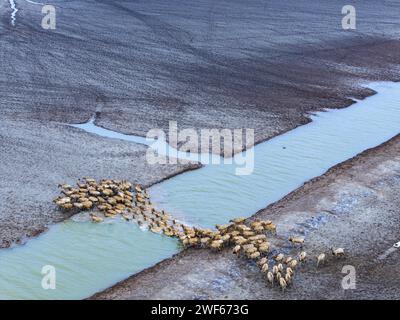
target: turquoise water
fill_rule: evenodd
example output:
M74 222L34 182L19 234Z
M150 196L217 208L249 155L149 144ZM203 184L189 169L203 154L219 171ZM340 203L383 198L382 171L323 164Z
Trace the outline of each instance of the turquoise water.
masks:
M0 299L77 299L86 298L100 289L104 289L127 277L168 257L177 252L177 240L142 230L134 223L116 219L100 224L94 224L89 221L83 221L75 222L71 220L55 225L45 234L29 241L26 245L0 251ZM42 267L46 265L53 265L56 269L56 290L50 289L46 290L42 288Z
M153 186L149 191L158 207L167 209L176 217L188 223L205 226L223 223L233 216L249 216L292 191L310 179L322 174L331 167L352 157L366 149L374 147L400 133L400 83L380 83L369 86L380 93L344 109L320 112L312 116L312 122L254 147L255 162L254 173L246 176L235 176L235 165L208 165L198 170L187 172ZM75 218L53 226L48 232L30 241L26 245L0 251L0 298L5 299L80 299L91 295L179 251L176 240L142 230L133 223L117 219L98 224ZM41 285L42 278L41 270L44 265L56 266L56 290L44 290ZM132 137L101 129L101 137L132 141ZM94 134L100 129L93 124L80 128Z

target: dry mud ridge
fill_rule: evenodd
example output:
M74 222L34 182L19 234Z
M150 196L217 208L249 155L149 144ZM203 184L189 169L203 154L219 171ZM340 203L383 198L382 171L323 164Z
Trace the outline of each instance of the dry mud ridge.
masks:
M14 27L10 22L11 11L7 0L0 3L0 181L0 247L6 247L15 242L43 231L49 224L65 219L67 215L57 212L50 200L57 195L58 182L72 183L81 177L126 179L148 185L193 166L148 166L145 161L145 147L96 137L63 125L87 121L96 110L101 110L96 124L110 129L142 135L152 128L167 128L169 120L177 120L180 127L208 128L254 128L257 143L307 122L306 113L326 107L344 107L350 103L348 97L360 98L372 93L360 84L373 80L398 80L400 23L398 19L399 1L353 1L359 16L357 31L341 30L341 9L345 2L324 0L313 3L295 0L281 1L218 1L152 0L148 1L92 0L73 1L53 0L57 10L57 29L49 31L41 28L41 7L25 1L16 1L18 10Z
M391 249L394 243L400 241L400 135L385 144L370 150L329 170L326 174L307 183L278 202L257 213L253 218L271 219L277 224L280 252L287 254L299 251L293 249L287 240L290 235L304 235L306 240L304 248L312 258L295 270L294 284L283 293L276 285L272 288L261 273L255 263L238 258L229 249L216 254L204 249L188 249L90 298L93 299L400 299L400 266L398 262L400 255L400 249ZM328 252L331 246L345 248L347 256L343 259L335 259L330 254L327 263L317 268L315 257L322 252ZM354 266L356 273L356 289L343 290L341 284L343 278L342 269L346 265Z

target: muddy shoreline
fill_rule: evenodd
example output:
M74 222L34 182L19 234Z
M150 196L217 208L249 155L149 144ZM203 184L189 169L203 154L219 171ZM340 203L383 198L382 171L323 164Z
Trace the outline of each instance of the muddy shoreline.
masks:
M191 166L150 166L145 163L145 147L129 143L96 137L60 124L85 122L100 107L98 125L119 132L144 136L149 129L158 128L167 129L169 120L178 121L179 128L253 128L256 134L255 143L260 143L309 122L306 114L326 108L342 108L352 104L351 98L363 99L374 92L361 86L371 81L399 81L400 58L396 53L400 48L397 3L393 0L381 5L373 1L354 1L364 22L355 31L343 31L340 27L340 6L327 0L314 3L292 0L286 2L254 0L251 6L240 0L221 1L201 0L191 4L181 0L164 1L126 2L107 0L91 0L65 3L61 0L52 2L57 8L57 30L45 31L39 26L42 16L39 6L33 6L26 2L19 2L15 26L10 26L10 10L7 2L2 2L0 47L3 58L0 62L0 148L3 160L0 164L0 204L0 249L41 234L51 224L63 221L70 216L56 210L51 201L57 194L56 186L61 182L73 183L81 177L125 179L148 186L195 168ZM286 18L288 14L297 27L294 31Z
M40 226L35 226L33 230L27 229L23 230L21 235L17 236L8 237L1 233L3 238L0 244L0 248L6 248L18 245L22 245L27 242L30 238L38 236L42 233L47 231L52 224L59 223L71 217L74 213L61 212L55 207L51 201L57 194L56 186L58 183L54 185L54 189L51 193L52 195L47 204L42 204L54 212L54 217L49 221L39 222ZM155 169L162 172L159 177L144 174L144 179L135 177L133 181L141 184L147 188L151 186L162 182L185 172L198 169L203 165L193 163L185 165L178 165L174 167L171 165L167 168L159 166ZM78 129L69 127L67 123L54 123L50 122L50 127L59 127L68 130L72 130L75 135L79 133L83 136L80 137L84 142L87 134L94 141L104 144L110 145L114 143L117 147L121 143L127 146L131 145L134 150L138 149L142 149L141 154L138 156L143 159L146 147L129 142L122 142L117 140L100 137L93 134L86 133ZM296 124L294 127L288 128L263 140L255 141L255 145L265 142L271 139L312 121L309 117L305 117L304 122ZM336 109L345 108L357 102L353 101L345 106L337 106ZM369 90L367 95L363 99L377 93L374 90ZM86 123L92 116L87 117L89 118L77 123ZM136 154L131 161L137 161ZM234 150L235 154L243 150ZM141 169L136 168L132 169L136 172ZM69 183L73 183L73 181L68 179ZM45 125L39 122L41 127ZM107 127L99 125L99 127L103 127L107 129ZM114 178L110 175L106 175L110 178ZM15 119L10 119L12 123ZM6 117L3 121L7 121ZM120 178L125 180L125 177ZM312 112L319 111L319 109ZM76 179L81 178L77 176ZM101 115L100 112L97 116ZM83 176L87 174L83 173Z
M126 179L148 186L188 169L180 166L148 167L144 162L145 148L88 135L58 124L86 122L97 110L101 109L97 125L123 133L145 136L150 128L167 129L169 120L178 121L178 128L255 129L255 144L269 139L308 122L307 114L325 108L343 108L353 103L349 97L360 99L374 93L361 86L371 81L398 80L400 60L398 55L400 26L396 13L396 1L386 1L384 5L366 1L355 1L362 17L372 23L358 25L357 30L346 32L340 28L341 7L326 0L316 4L292 0L286 2L253 0L251 7L240 0L216 2L209 0L201 0L190 5L184 0L163 1L125 2L106 0L90 0L74 2L54 1L58 21L56 30L43 30L40 26L42 15L39 6L19 1L15 26L11 26L9 4L2 2L0 49L3 57L0 62L0 147L3 157L0 167L0 179L4 182L0 189L0 248L37 234L53 223L60 222L68 216L54 210L50 201L57 193L56 186L61 182L73 183L82 176ZM284 17L289 13L297 27L295 31ZM375 14L378 9L382 14L378 19Z
M18 237L11 241L7 240L0 242L0 248L7 248L25 244L30 238L38 236L44 232L46 232L51 225L61 222L76 214L72 212L62 212L59 210L49 201L49 205L54 208L54 212L57 212L57 217L47 224L46 224L27 232L18 238ZM163 173L164 176L160 179L155 181L153 180L159 178L150 178L154 181L141 183L146 189L156 184L161 183L176 176L189 171L200 169L203 165L194 163L191 163L186 165L178 165L178 168L168 168L173 171L170 173ZM281 135L298 127L309 123L313 120L307 117L304 122L298 124L292 128L289 128L277 134L260 141L256 141L255 145L265 142L277 136ZM80 132L86 134L96 139L102 139L111 142L115 140L118 144L118 140L103 138L90 133ZM55 124L66 128L70 128L68 124L60 123ZM335 108L338 109L345 108L357 102L353 100L349 105ZM370 92L365 98L377 93L371 89ZM87 118L89 119L79 123L86 123L91 117ZM246 149L239 150L233 152L238 153ZM81 131L78 129L72 129L70 130ZM101 114L96 112L97 117ZM52 192L55 196L56 191ZM142 147L139 144L137 147ZM156 169L160 171L160 168Z
M25 244L30 238L38 236L44 232L46 232L52 224L59 223L71 217L73 213L60 211L55 207L51 201L57 194L56 183L53 192L51 192L52 196L49 200L46 206L53 209L55 216L50 221L40 222L40 226L35 226L33 230L23 230L21 235L17 236L8 237L3 233L1 233L2 237L0 244L0 248L7 248ZM135 179L134 181L141 184L146 188L172 178L185 172L198 169L203 166L200 164L191 163L193 164L179 165L175 168L171 166L164 172L160 175L162 178L152 176L150 183L147 177L143 180L139 179ZM119 144L118 140L110 139L99 137L93 134L87 133L75 128L69 127L67 123L50 123L51 126L58 126L64 129L69 129L76 133L80 132L83 136L80 139L85 140L85 135L87 135L94 139L100 139L102 143L113 144L111 143ZM308 116L304 122L305 123L298 123L295 127L287 129L263 140L255 142L255 145L265 142L275 137L312 121ZM145 149L145 147L131 142L127 143L122 141L122 143L127 145L132 144L133 148ZM87 120L82 121L77 123L86 123L91 117L90 115ZM240 150L235 150L234 153L238 153L245 149ZM146 151L142 151L141 157L142 159ZM371 96L377 92L371 91ZM354 101L347 106L349 106L356 102ZM157 170L164 170L166 169L157 168ZM113 178L109 174L108 178ZM81 178L77 176L76 179ZM14 122L12 118L11 122ZM99 127L103 127L100 124ZM173 171L170 173L167 171Z
M298 225L305 224L311 217L321 215L322 211L327 216L335 216L335 221L326 222L322 229L331 227L342 232L341 237L337 237L336 230L327 235L318 234L320 230L311 230L306 237L308 250L313 253L323 251L321 247L331 245L344 245L349 252L348 257L343 261L332 261L322 270L317 270L309 264L304 267L294 288L290 290L286 296L260 284L264 280L251 263L235 258L228 249L219 254L211 253L206 250L187 249L103 291L94 295L89 299L215 299L234 298L239 299L310 298L371 299L375 298L392 299L400 297L399 280L395 275L398 266L393 266L400 253L396 251L383 262L377 262L377 257L397 241L398 226L389 222L399 221L400 215L398 204L400 200L396 193L400 185L400 135L381 145L365 151L355 157L333 167L323 175L313 179L275 203L253 215L250 219L257 217L272 219L281 225L282 243L284 238L295 230L300 233ZM353 264L359 269L363 279L362 290L344 292L337 284L340 273L338 268L346 264ZM363 204L354 204L353 208L339 209L338 204L349 194ZM388 221L379 221L384 227L375 227L376 212L368 214L373 221L364 220L365 211L371 211L375 206L382 219L389 216ZM394 270L393 274L384 279L379 278L379 270ZM227 287L213 287L212 282L224 281ZM351 231L343 226L351 221L356 224ZM330 291L321 290L328 282L334 288ZM370 228L378 229L376 235L372 229L369 236L363 233ZM370 178L357 177L362 171ZM353 218L349 211L353 210L359 215ZM207 279L196 284L194 280L203 278ZM261 291L249 290L253 286ZM342 237L354 239L349 242ZM307 291L301 293L301 289L306 287ZM365 197L366 190L372 193ZM335 198L328 202L325 198ZM348 185L355 189L349 191ZM371 200L379 204L372 205ZM358 225L356 219L361 219ZM360 224L367 224L363 228ZM324 297L323 292L328 295Z

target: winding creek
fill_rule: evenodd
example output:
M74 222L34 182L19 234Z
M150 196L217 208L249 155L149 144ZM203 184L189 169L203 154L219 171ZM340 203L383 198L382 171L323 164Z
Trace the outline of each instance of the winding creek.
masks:
M331 167L350 158L367 149L377 146L400 133L400 83L376 83L369 86L379 93L347 108L316 113L309 124L297 128L254 147L255 163L254 173L246 176L235 175L235 164L207 165L197 170L184 173L150 187L152 199L158 207L166 209L179 219L190 224L206 226L222 223L235 216L248 216L276 201L314 177L321 175ZM0 251L0 299L78 299L87 297L178 252L178 244L176 240L140 229L135 223L117 219L98 224L91 223L82 214L51 227L49 231L23 245ZM97 127L93 121L86 124L74 126L87 132L111 139L120 139L139 143L150 144L144 138L125 135ZM44 265L54 265L57 271L57 290L44 290L41 286L42 277L41 270Z

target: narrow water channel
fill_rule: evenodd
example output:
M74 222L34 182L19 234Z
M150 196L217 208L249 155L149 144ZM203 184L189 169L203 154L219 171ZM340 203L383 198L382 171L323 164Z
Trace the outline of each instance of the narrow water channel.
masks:
M255 163L254 173L247 176L236 176L234 165L208 165L198 170L187 172L153 186L150 192L157 206L168 210L175 216L188 223L209 227L217 223L223 223L233 216L249 216L292 191L308 180L322 174L331 167L350 158L367 149L377 146L400 133L400 83L380 83L369 86L380 93L344 109L320 112L312 117L312 122L254 147ZM89 223L78 216L54 226L47 232L23 246L0 250L0 299L14 298L23 299L77 299L86 297L168 257L179 250L176 240L142 230L133 223L118 219L99 224ZM57 288L53 290L44 290L41 285L42 278L41 270L44 265L54 265L57 272ZM80 125L80 129L112 139L131 140L144 138L122 135L90 124Z

